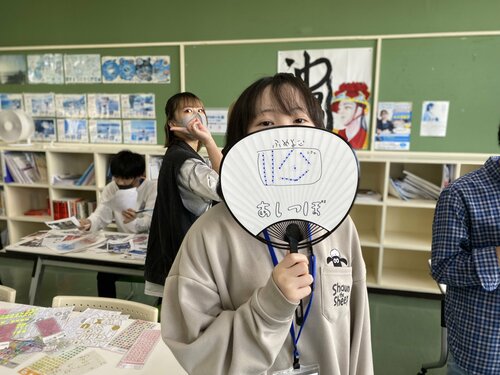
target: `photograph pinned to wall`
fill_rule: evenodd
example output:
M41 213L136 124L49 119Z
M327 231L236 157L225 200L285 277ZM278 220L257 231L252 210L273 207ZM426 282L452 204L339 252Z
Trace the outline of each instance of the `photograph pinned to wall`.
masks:
M347 49L327 49L282 51L278 51L278 72L290 73L303 79L320 102L325 114L325 125L327 129L335 132L348 141L354 149L368 149L368 142L370 111L373 53L373 48L349 48Z
M121 118L120 103L120 94L87 94L88 104L88 114L90 118Z
M57 119L57 126L58 142L68 142L87 143L89 142L88 129L88 123L86 119Z
M86 94L56 94L55 98L56 106L56 113L57 117L86 118L87 116Z
M121 100L122 118L144 118L153 119L156 117L155 108L155 94L121 94Z
M53 117L56 115L55 110L55 98L54 93L24 93L24 100L26 112L30 115L36 117Z
M101 83L101 62L99 54L66 54L64 57L64 75L65 83Z
M208 128L212 134L225 134L227 129L228 113L228 109L218 108L208 108L205 110L207 118Z
M156 121L154 120L123 120L123 139L124 143L129 144L157 144Z
M447 124L449 107L449 101L424 101L422 105L422 114L420 130L420 136L441 137L445 137L446 135Z
M122 143L122 125L120 120L104 119L94 119L89 121L90 143Z
M27 73L26 55L0 55L0 84L21 84L26 83Z
M42 83L47 84L64 84L63 58L63 54L43 54L41 55L27 55L28 71L28 82L32 84L38 84Z
M378 105L374 147L375 150L410 150L410 145L411 124L412 116L412 102L379 102Z
M170 83L170 56L103 56L101 60L101 66L103 81L105 83Z
M0 109L3 110L23 110L24 108L23 99L23 95L21 94L2 94L4 93L0 94Z
M35 131L32 137L32 141L47 142L57 141L56 132L56 124L55 119L41 118L34 118Z

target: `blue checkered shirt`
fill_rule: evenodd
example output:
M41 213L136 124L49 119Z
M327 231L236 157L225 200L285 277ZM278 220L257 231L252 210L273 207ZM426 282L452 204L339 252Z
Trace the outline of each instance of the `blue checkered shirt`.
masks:
M439 198L434 216L432 250L432 276L436 281L447 285L445 315L448 332L449 347L458 365L474 374L500 374L500 270L495 247L500 245L500 156L488 158L483 167L460 178L443 190Z

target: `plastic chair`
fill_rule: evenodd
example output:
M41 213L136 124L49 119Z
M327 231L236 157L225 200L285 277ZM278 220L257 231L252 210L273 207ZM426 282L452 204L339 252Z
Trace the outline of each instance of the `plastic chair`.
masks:
M429 369L433 369L440 368L445 366L447 362L448 354L447 330L444 313L445 309L445 303L446 285L438 283L439 288L441 293L441 347L440 356L438 361L430 363L423 364L420 371L417 375L425 375ZM431 265L431 261L429 258L429 268Z
M15 302L16 294L16 290L12 288L6 286L0 285L0 301L13 303Z
M130 318L154 322L158 322L158 308L137 302L113 298L109 298L89 296L54 296L52 303L52 307L75 306L74 311L83 311L87 308L91 308L107 310L119 311L130 316Z

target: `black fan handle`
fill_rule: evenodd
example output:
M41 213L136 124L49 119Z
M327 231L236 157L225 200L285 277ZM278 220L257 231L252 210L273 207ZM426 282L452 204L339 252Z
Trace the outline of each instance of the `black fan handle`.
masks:
M303 237L299 227L296 223L291 223L287 225L285 232L285 239L290 245L291 253L297 253L298 251L298 245L299 241L303 239Z

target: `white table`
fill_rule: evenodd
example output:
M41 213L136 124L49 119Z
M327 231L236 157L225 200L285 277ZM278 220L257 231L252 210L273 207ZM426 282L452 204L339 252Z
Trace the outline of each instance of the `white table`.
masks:
M92 375L105 374L103 375L118 374L128 374L132 375L149 374L155 374L159 373L167 375L188 375L180 365L164 342L160 339L151 353L142 369L120 368L116 367L123 355L99 348L88 348L82 354L90 350L95 350L105 359L106 363L100 367L86 374ZM38 360L48 353L36 353L25 362L12 369L0 365L0 375L17 374L17 371ZM0 309L6 309L21 306L18 304L9 303L0 301ZM125 328L135 320L129 318L123 328ZM161 324L157 323L159 330Z
M144 277L144 259L139 259L125 258L122 254L118 254L99 252L90 249L79 252L73 252L62 254L45 247L33 247L19 246L20 243L26 242L26 239L15 244L7 246L5 249L7 254L12 253L27 255L35 261L35 264L29 291L29 304L34 305L37 289L42 279L45 266L52 266L68 268L90 270L98 272L105 272L123 275L139 276Z

